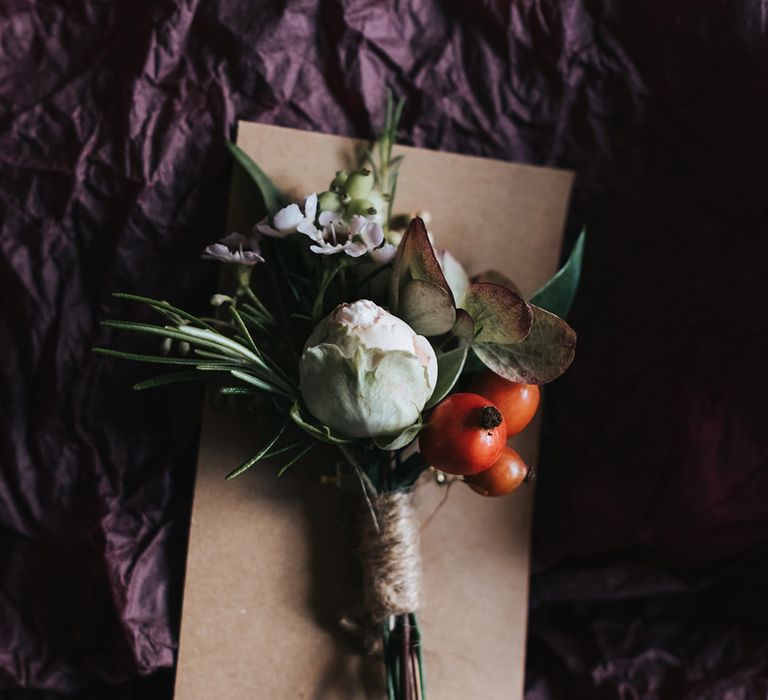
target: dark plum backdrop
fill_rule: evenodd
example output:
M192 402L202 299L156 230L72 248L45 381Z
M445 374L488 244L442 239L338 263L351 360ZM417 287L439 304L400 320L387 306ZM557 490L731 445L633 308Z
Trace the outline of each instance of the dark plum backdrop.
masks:
M581 338L573 371L550 392L538 499L526 700L765 698L768 690L765 589L768 584L768 483L766 270L768 262L768 58L765 3L707 0L452 2L306 1L54 2L6 0L0 4L0 497L0 695L4 698L170 698L201 393L186 387L136 395L127 388L145 369L96 359L88 348L113 340L97 323L109 313L125 312L109 296L115 289L155 295L201 310L214 286L216 267L199 262L199 250L222 232L231 165L223 145L240 118L356 136L370 137L381 120L385 85L407 98L404 141L421 146L575 169L578 174L567 239L586 223L589 237L582 289L571 319Z

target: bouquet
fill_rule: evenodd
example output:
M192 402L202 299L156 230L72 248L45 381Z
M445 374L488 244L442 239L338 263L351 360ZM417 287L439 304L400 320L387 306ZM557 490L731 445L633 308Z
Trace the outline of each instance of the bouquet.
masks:
M431 231L427 212L402 217L394 210L401 156L392 156L402 104L395 105L389 96L382 135L361 153L357 170L330 172L328 188L292 203L245 153L230 143L229 148L258 191L264 216L249 231L232 233L206 248L202 256L226 264L222 290L210 300L216 312L202 318L163 301L127 294L116 295L148 306L165 320L156 324L106 320L105 326L155 337L162 351L140 354L102 347L96 351L113 357L177 366L175 371L144 380L133 388L147 389L176 382L203 379L214 380L217 392L237 408L253 413L265 438L257 452L227 475L236 478L260 462L275 464L277 477L293 467L317 469L318 462L333 463L335 484L353 487L360 493L359 553L363 576L363 614L340 619L350 629L363 630L368 651L381 655L389 700L425 698L425 676L417 612L422 604L418 527L411 502L420 477L427 471L444 481L462 482L484 497L508 495L531 477L529 468L506 440L528 426L539 406L539 386L561 376L574 358L575 334L565 321L578 281L584 239L581 235L566 266L527 302L504 274L492 271L470 278L459 261L439 245L439 231ZM317 459L303 459L314 449Z

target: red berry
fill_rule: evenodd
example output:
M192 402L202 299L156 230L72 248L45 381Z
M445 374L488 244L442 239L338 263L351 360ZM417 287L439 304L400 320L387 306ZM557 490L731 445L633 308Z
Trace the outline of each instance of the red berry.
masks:
M471 383L469 388L473 392L485 397L497 406L502 413L507 424L508 436L513 436L519 433L530 423L538 408L540 401L540 391L538 385L511 382L488 370L477 376Z
M502 496L513 492L528 478L529 469L518 453L510 447L505 447L499 458L492 466L485 470L465 477L466 483L476 492L485 496Z
M467 393L456 393L443 400L434 410L427 424L421 432L419 438L420 450L427 463L449 474L462 475L472 474L486 469L497 460L507 440L507 429L502 414L495 405L480 395Z

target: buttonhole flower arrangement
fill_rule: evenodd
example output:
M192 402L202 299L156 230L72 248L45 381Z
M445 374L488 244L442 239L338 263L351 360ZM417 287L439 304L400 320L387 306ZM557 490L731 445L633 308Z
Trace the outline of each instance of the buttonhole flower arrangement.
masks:
M583 233L564 267L528 301L509 279L495 271L471 278L450 251L432 245L440 239L427 230L428 216L393 216L401 156L392 156L402 106L389 96L381 136L363 152L358 169L333 173L326 189L292 203L256 164L234 144L228 146L264 204L264 214L249 231L233 232L206 247L202 257L223 263L234 271L232 286L214 295L215 316L199 317L164 301L123 293L115 296L148 306L161 320L154 324L112 320L103 322L108 328L156 337L161 351L142 355L107 347L95 351L110 357L177 367L136 384L137 391L195 379L215 381L219 392L247 410L258 410L279 417L274 433L265 436L260 449L226 476L240 477L257 463L269 460L278 476L310 459L312 449L321 444L338 451L337 479L359 490L363 507L360 530L366 616L352 626L368 629L368 649L380 654L386 670L386 696L391 700L412 700L426 696L421 634L416 613L422 602L417 531L410 496L423 472L464 482L482 496L511 493L530 476L526 465L506 444L507 436L524 429L538 406L538 386L558 378L573 361L576 336L565 320L577 287L584 243Z

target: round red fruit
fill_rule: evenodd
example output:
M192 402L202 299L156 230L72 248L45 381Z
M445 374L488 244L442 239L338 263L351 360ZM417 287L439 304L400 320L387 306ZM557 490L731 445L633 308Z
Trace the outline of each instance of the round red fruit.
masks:
M508 436L513 436L519 433L530 423L538 408L540 401L540 391L538 385L511 382L488 370L477 376L472 382L469 387L471 391L485 397L497 406L504 417L507 427Z
M474 474L488 468L497 460L506 442L507 430L503 416L497 406L482 396L470 393L456 393L443 400L433 411L427 424L421 432L419 438L420 450L427 463L449 474L460 475Z
M497 461L489 468L481 472L465 477L465 481L473 490L482 495L492 497L505 495L513 492L528 478L529 469L518 453L510 447L505 447Z

